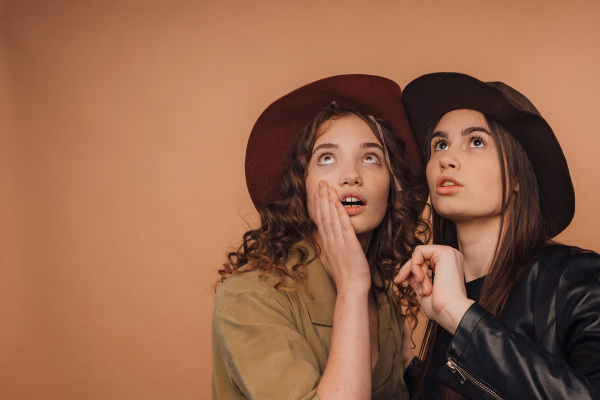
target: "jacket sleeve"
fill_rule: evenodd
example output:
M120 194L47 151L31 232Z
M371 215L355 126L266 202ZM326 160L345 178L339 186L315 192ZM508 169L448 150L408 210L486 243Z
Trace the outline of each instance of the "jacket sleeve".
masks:
M219 396L219 385L233 387L248 399L278 400L283 399L318 399L316 388L321 377L317 360L308 343L295 327L290 308L286 307L283 297L279 298L271 291L262 292L244 291L221 291L215 300L213 319L213 370L216 363L221 371L217 379L213 373L213 398L227 398L227 392Z
M524 336L509 330L501 320L488 313L477 303L472 305L462 319L453 338L447 354L448 362L440 372L440 379L442 383L472 399L524 399L543 398L600 399L600 257L592 252L580 256L565 269L558 283L554 306L556 313L555 327L550 326L546 329L557 329L563 354L553 354Z

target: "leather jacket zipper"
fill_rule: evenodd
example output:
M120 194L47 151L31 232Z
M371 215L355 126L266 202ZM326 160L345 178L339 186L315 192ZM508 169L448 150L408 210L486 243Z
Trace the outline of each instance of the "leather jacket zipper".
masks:
M494 391L473 376L468 372L462 368L449 357L446 365L452 373L457 373L461 376L460 382L462 386L467 381L468 381L485 393L495 399L502 400L502 397L494 392Z

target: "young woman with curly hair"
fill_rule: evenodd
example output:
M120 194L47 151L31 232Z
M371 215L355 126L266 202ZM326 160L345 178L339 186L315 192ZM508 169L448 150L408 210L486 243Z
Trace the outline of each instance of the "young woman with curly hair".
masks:
M406 116L401 109L400 87L389 79L365 75L343 75L327 78L304 86L275 101L260 116L251 134L246 153L246 175L249 192L261 218L260 226L245 233L239 250L228 253L228 260L220 271L221 278L215 300L213 320L213 399L407 399L408 395L403 376L409 339L403 316L414 319L419 307L411 288L395 288L392 281L400 265L408 259L414 248L428 239L429 226L421 216L426 200L421 158Z

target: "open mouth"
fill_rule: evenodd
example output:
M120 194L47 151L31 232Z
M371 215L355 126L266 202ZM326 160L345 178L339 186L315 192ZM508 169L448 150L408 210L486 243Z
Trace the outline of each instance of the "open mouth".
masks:
M452 195L458 192L462 189L462 184L452 176L445 175L440 177L437 181L436 193L440 195Z
M356 207L365 205L365 203L356 197L347 197L341 200L341 204L346 208Z
M457 186L456 183L449 181L444 181L441 186L442 187Z

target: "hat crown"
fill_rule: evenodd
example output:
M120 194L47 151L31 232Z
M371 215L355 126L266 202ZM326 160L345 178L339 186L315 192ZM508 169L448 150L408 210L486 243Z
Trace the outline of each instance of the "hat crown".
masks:
M551 236L556 236L569 225L574 215L575 207L575 198L573 186L564 154L552 129L533 104L522 94L503 82L484 82L465 74L449 72L442 72L423 75L409 83L405 88L403 95L403 102L421 149L428 149L427 136L428 130L447 112L457 109L470 109L478 111L502 125L520 143L531 162L540 190L540 206L549 219Z
M401 99L401 90L398 84L389 79L379 76L360 74L349 74L329 77L305 85L283 96L268 106L261 114L254 125L247 144L245 166L247 187L255 207L259 209L268 202L281 199L281 177L291 146L303 129L323 110L333 102L337 103L340 108L352 109L389 122L395 132L404 143L406 152L416 166L423 166L419 150Z
M510 102L517 108L523 111L530 112L538 115L541 117L540 113L534 105L522 94L510 86L502 82L498 81L494 81L492 82L486 82L490 85L500 90L507 99Z

